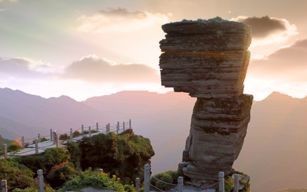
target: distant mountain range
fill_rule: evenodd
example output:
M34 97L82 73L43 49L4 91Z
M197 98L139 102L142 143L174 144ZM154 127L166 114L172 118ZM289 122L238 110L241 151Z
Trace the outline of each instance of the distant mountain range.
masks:
M34 137L39 133L48 135L50 127L61 132L66 132L71 128L76 129L80 128L81 124L93 125L98 121L102 127L108 122L127 121L131 118L134 131L150 138L156 153L152 161L153 172L159 172L168 169L176 169L177 165L181 158L181 154L185 143L185 139L188 134L192 110L195 100L186 94L178 93L172 93L160 94L143 91L128 91L106 96L94 97L82 102L78 102L66 96L46 99L41 97L27 94L23 92L9 89L0 89L0 135L10 139L21 136ZM251 113L252 117L243 149L234 167L250 175L252 182L252 191L270 192L293 188L307 188L307 103L307 98L298 99L277 93L273 93L263 101L254 102Z

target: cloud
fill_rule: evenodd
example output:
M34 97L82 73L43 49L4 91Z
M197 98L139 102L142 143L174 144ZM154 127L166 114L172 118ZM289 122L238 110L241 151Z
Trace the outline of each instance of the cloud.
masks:
M159 77L157 71L145 65L137 64L114 64L109 61L105 59L99 58L96 56L88 56L74 62L66 68L63 77L72 79L76 79L94 83L119 83L123 84L136 83L154 83L159 82Z
M19 79L47 79L51 77L55 77L63 70L56 67L52 66L47 63L42 62L44 61L39 61L27 58L1 58L0 56L0 78L4 79L8 78Z
M286 19L266 16L260 17L252 17L240 16L232 19L233 20L241 22L242 22L249 25L251 28L253 40L253 46L270 44L278 42L284 42L290 37L294 35L299 34L298 33L296 25L292 24Z
M42 70L42 68L46 68L47 66L35 61L25 58L0 58L0 74L12 77L27 78L35 78L44 76L47 72L46 70Z
M307 82L306 70L307 72L307 39L295 42L296 43L291 46L281 49L270 55L266 59L256 60L252 61L250 68L251 72L265 77L277 79L282 80L297 80L301 79Z
M138 18L143 19L147 16L146 15L144 12L140 11L128 11L127 9L121 8L117 8L115 9L103 10L99 11L102 15L109 16L118 16L123 17Z
M274 91L278 91L288 93L290 89L293 96L305 96L307 92L307 39L303 39L305 40L298 41L289 47L283 48L275 52L267 57L263 59L257 60L252 60L250 64L247 78L247 82L254 82L251 84L247 84L247 89L251 90L256 91L255 87L264 88L270 92Z
M126 85L130 83L138 84L155 83L159 83L159 76L157 71L145 65L139 64L116 64L109 60L92 55L84 57L77 61L76 61L64 68L54 67L44 63L24 58L0 58L0 75L2 78L6 78L10 77L16 79L40 79L57 78L69 80L80 80L85 82L103 84L124 84Z
M241 17L243 16L237 18L237 20L241 22L249 25L252 29L252 36L255 38L264 38L269 36L275 33L278 33L283 32L289 30L290 24L286 19L274 18L268 17L270 16L258 17Z
M157 71L145 65L137 64L117 64L109 60L95 56L86 56L64 67L56 66L51 66L48 64L24 58L0 58L0 87L9 87L15 89L23 90L33 94L37 94L46 97L63 95L63 94L71 96L79 100L85 99L94 95L100 95L111 94L119 91L128 90L141 90L156 91L161 92L166 90L160 86L160 79Z
M81 32L101 33L124 32L132 32L140 30L146 28L151 27L157 24L161 25L169 21L169 16L164 14L147 12L148 11L130 11L126 9L120 8L115 9L103 10L91 15L84 15L80 16L77 20L77 29Z

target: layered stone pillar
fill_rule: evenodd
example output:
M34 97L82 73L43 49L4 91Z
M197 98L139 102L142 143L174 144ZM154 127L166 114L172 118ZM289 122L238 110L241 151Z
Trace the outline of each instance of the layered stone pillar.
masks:
M186 142L186 146L183 153L183 161L179 166L179 171L194 185L202 185L212 183L217 177L219 171L224 171L226 175L231 173L233 164L240 152L243 144L250 118L250 112L252 101L252 96L243 94L243 84L246 74L249 61L249 51L247 50L251 42L250 31L246 25L241 23L214 18L209 20L184 21L166 24L161 27L166 34L165 38L160 43L160 47L163 52L160 57L161 78L162 84L167 87L173 87L175 92L187 92L193 97L198 97L192 115L190 133Z

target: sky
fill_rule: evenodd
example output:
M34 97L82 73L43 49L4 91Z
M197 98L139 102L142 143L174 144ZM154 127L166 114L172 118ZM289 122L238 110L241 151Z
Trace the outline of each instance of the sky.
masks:
M84 100L89 97L114 93L125 90L144 90L162 92L172 91L161 86L159 74L159 41L163 39L165 35L161 28L163 24L184 19L207 19L218 16L227 19L246 23L251 26L253 39L250 47L251 57L247 76L245 82L245 93L252 94L256 100L261 100L274 91L301 98L307 96L307 39L306 10L307 0L193 0L99 0L0 0L0 88L6 87L45 97L55 97L66 95L78 100Z

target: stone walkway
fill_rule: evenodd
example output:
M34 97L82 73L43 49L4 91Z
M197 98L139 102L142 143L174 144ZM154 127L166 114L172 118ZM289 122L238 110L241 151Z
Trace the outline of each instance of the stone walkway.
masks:
M35 144L31 144L24 148L22 149L17 152L10 152L8 153L8 157L25 156L32 155L36 154L35 148ZM43 153L46 149L53 148L57 147L56 146L53 141L49 140L41 142L38 143L38 152L37 154ZM97 130L99 131L92 132L91 134L84 134L73 138L72 141L75 142L81 141L83 138L87 137L91 137L102 133L106 135L106 131L101 129ZM68 143L69 139L68 140L60 142L59 145L59 147L63 147ZM119 132L120 133L124 131L123 129L120 129ZM110 130L110 132L116 132L116 130Z

